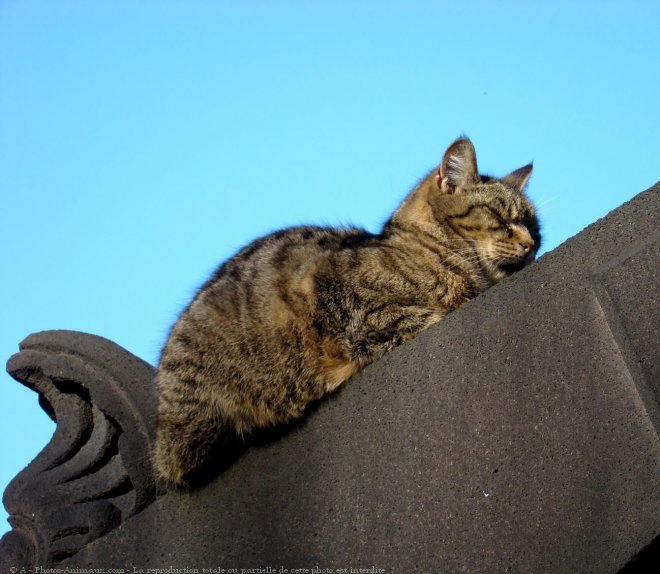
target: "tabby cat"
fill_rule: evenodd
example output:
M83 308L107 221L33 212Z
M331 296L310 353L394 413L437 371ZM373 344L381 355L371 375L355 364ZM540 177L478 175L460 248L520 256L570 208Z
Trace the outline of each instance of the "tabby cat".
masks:
M540 243L539 225L534 208L523 192L533 169L531 163L500 179L478 174L475 150L468 138L459 138L447 149L440 165L411 191L378 235L356 228L297 227L278 231L249 244L216 270L175 323L164 347L157 372L160 397L154 461L158 473L171 484L183 486L209 456L214 446L229 436L239 437L255 429L277 425L300 416L309 402L330 393L364 367L534 259Z

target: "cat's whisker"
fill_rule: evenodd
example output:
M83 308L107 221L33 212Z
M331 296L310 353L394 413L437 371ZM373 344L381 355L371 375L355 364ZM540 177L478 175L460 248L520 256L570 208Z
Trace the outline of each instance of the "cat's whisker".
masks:
M546 206L556 201L561 196L557 195L554 195L556 196L550 196L543 198L535 203L535 207L537 211L543 210Z
M558 204L555 203L560 196L557 195L546 198L535 204L536 210L539 216L544 219L555 210Z

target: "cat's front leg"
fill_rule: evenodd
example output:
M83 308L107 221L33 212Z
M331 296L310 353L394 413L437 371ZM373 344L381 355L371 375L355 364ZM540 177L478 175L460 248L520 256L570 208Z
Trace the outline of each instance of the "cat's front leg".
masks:
M332 392L344 382L354 375L364 366L357 357L351 357L350 353L339 343L335 337L328 336L323 341L321 346L320 361L324 380L325 392Z

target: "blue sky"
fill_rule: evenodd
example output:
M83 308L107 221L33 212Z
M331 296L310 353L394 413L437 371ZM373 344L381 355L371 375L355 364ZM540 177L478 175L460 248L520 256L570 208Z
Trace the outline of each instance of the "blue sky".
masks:
M2 265L0 355L6 361L27 334L46 329L74 329L108 337L153 364L168 329L180 310L216 265L246 243L268 231L300 223L361 225L376 232L418 178L439 162L446 147L462 133L474 140L482 172L500 176L533 160L535 168L528 193L539 206L544 230L544 253L659 180L660 3L652 1L454 2L404 0L351 2L279 1L68 1L0 0L0 261ZM0 490L46 445L55 427L37 405L36 396L2 372L0 376ZM8 528L1 513L0 533Z

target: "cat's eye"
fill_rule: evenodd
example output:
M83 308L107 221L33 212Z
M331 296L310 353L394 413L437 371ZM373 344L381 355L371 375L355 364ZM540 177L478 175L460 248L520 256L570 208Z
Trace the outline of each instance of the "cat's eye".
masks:
M514 233L511 225L516 223L514 221L510 221L501 215L496 211L489 208L488 210L489 218L494 225L489 226L489 229L493 231L500 230L505 230L509 238L513 237Z

